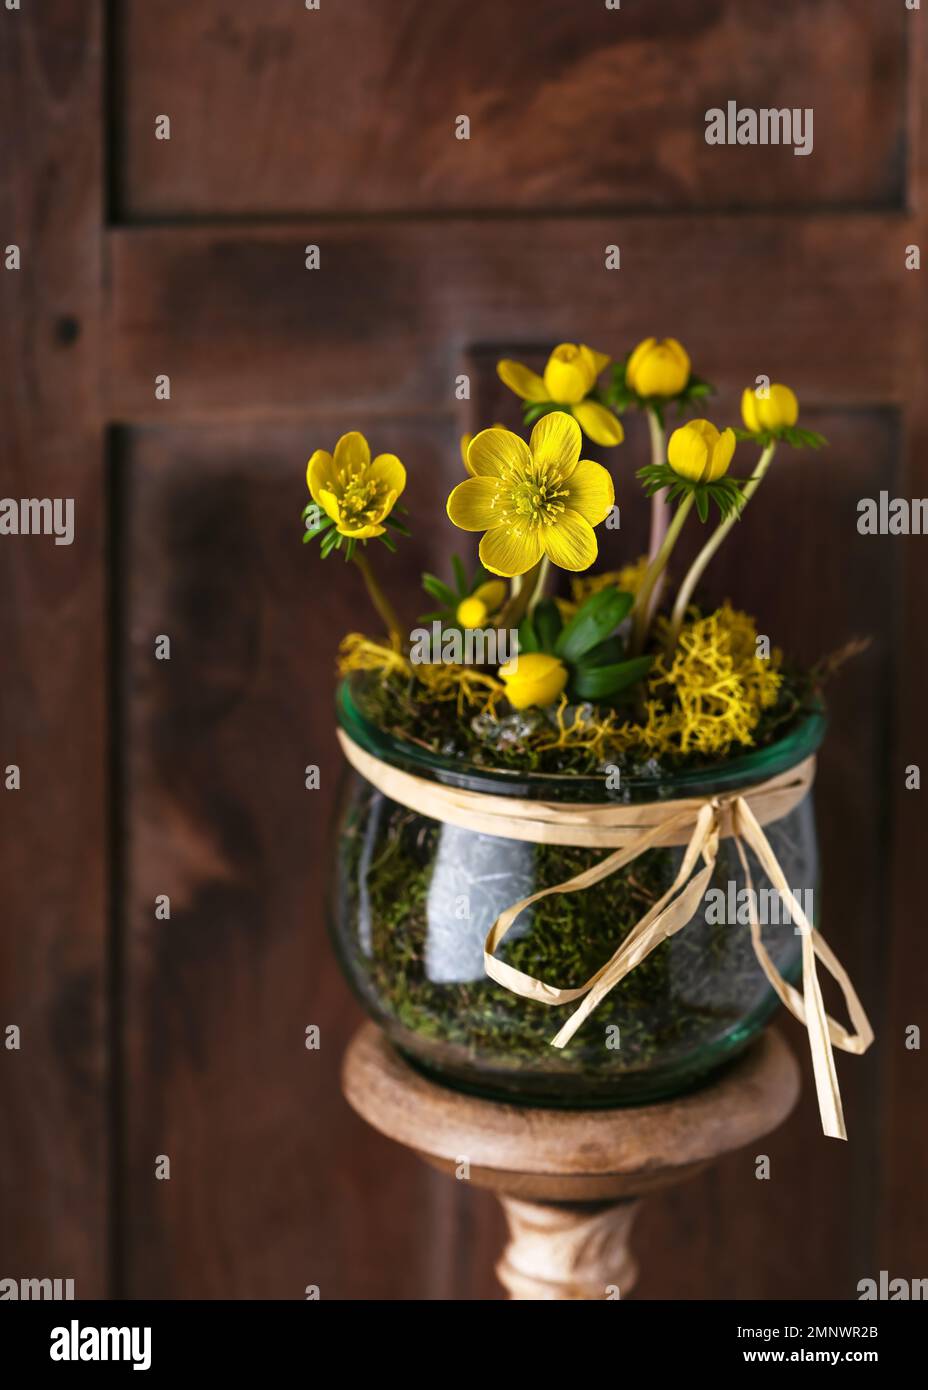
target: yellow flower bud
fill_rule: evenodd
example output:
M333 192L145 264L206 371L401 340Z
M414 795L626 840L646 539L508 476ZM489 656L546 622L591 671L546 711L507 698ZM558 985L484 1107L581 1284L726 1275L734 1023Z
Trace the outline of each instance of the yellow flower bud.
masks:
M794 426L798 420L799 408L798 400L794 392L783 384L772 384L769 389L769 395L759 397L756 391L749 388L744 389L742 400L742 415L746 429L754 432L783 429Z
M489 580L478 586L470 596L461 601L456 610L457 620L463 628L476 628L483 627L492 613L502 605L506 595L506 584L500 580Z
M554 702L565 688L568 678L567 668L559 658L545 653L526 653L519 656L517 661L509 662L500 667L498 673L506 687L507 698L514 709L520 710L533 706L545 706Z
M668 447L668 461L673 470L683 477L695 482L712 482L722 477L726 472L733 456L736 442L734 433L730 428L721 432L708 420L699 419L689 422L672 433Z
M677 395L687 386L691 373L690 358L677 339L670 338L659 341L649 337L636 347L628 361L626 369L626 383L641 397L671 397Z
M552 351L544 373L544 385L551 400L567 405L576 404L583 400L594 384L597 376L590 351L573 344L561 344Z
M456 614L457 620L462 628L480 628L484 626L488 617L488 611L485 603L476 597L472 596L463 600L457 607Z

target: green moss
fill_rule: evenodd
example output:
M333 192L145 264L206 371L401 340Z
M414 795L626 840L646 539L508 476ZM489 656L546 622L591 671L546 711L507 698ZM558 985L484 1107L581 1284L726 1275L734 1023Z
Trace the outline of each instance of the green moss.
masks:
M600 769L603 759L581 747L537 747L539 727L551 732L550 714L536 709L487 721L472 711L462 717L454 700L436 701L425 698L422 686L395 671L354 678L354 693L359 709L370 722L396 738L405 739L426 750L447 757L457 757L471 765L519 772L592 774ZM761 748L787 735L814 706L816 692L809 674L786 670L776 704L762 712L750 748ZM612 751L606 760L626 776L671 774L719 765L718 758L696 753L666 756L660 761L640 752L626 753Z
M385 800L363 783L358 787L341 847L338 939L349 974L365 1003L399 1042L425 1061L466 1080L469 1066L476 1076L524 1073L540 1096L566 1074L604 1083L647 1073L657 1064L671 1067L715 1043L763 998L765 989L745 931L698 921L658 947L612 991L564 1049L554 1049L549 1042L575 1006L550 1007L523 999L495 984L472 966L487 923L437 921L429 902L441 827ZM669 850L653 850L591 890L552 897L534 906L526 930L515 929L499 951L500 958L532 976L565 987L579 986L602 965L673 879L673 856ZM603 851L549 846L520 846L520 883L503 881L498 909L534 888L554 886L599 861ZM454 967L459 943L462 979L440 984L429 978L425 954L435 950L435 930L440 931L445 965ZM720 862L715 881L722 887L733 871ZM618 1027L620 1047L609 1046L609 1030Z

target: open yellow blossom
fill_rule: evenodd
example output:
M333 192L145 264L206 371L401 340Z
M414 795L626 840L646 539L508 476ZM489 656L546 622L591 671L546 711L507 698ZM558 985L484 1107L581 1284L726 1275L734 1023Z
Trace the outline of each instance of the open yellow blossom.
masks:
M742 400L742 415L746 429L757 432L793 427L798 420L799 408L798 400L794 392L783 384L770 384L768 396L759 397L756 390L749 388L744 389Z
M313 499L336 524L336 529L345 536L361 540L382 535L385 530L383 523L406 486L405 467L394 454L381 454L372 460L368 442L361 433L354 431L343 435L335 445L334 456L323 450L316 450L308 461L306 475L308 487Z
M672 469L681 476L693 482L703 483L716 481L726 473L734 453L736 439L733 431L729 428L721 432L709 420L700 419L689 422L672 433L668 446L668 461Z
M614 504L614 488L609 472L598 463L579 459L582 442L580 427L572 417L559 411L545 415L535 424L528 446L516 433L492 427L476 435L468 450L468 465L474 475L458 485L447 499L448 516L459 529L486 532L480 543L479 558L485 569L504 578L528 573L544 555L564 570L583 571L597 559L597 543L593 527L605 519Z
M468 452L470 444L474 437L474 433L466 433L460 437L460 448L462 459L467 470L473 477L473 472L468 463ZM493 427L502 429L506 427L499 422L494 422Z
M497 373L505 385L521 398L533 404L553 402L562 410L574 416L589 439L598 444L606 446L618 445L624 438L623 427L614 414L599 402L585 399L594 388L597 378L611 360L608 356L583 345L561 344L552 351L542 378L521 363L508 359L501 360L497 365Z
M526 653L518 656L517 660L499 666L498 674L505 686L507 699L514 709L520 710L533 706L545 706L551 704L560 696L567 683L569 673L563 662L555 656L544 653Z
M626 367L626 384L638 395L643 398L676 396L687 386L691 372L690 357L677 339L670 338L659 341L652 337L644 340L633 350Z
M492 580L479 585L472 594L461 601L456 609L456 618L463 628L482 628L491 616L501 607L506 595L506 584L501 580Z

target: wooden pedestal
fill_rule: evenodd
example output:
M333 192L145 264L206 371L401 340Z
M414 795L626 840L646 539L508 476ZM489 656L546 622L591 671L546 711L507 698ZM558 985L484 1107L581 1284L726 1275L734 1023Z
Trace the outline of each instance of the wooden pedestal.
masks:
M629 1247L629 1235L640 1197L695 1175L715 1159L760 1138L782 1122L794 1106L799 1090L798 1066L779 1034L769 1030L718 1080L695 1093L653 1105L617 1109L557 1110L526 1107L475 1098L428 1080L406 1063L371 1022L358 1030L344 1059L343 1090L351 1106L375 1129L410 1148L432 1166L495 1191L509 1220L510 1240L497 1266L497 1275L512 1299L606 1299L626 1296L636 1281L637 1268Z

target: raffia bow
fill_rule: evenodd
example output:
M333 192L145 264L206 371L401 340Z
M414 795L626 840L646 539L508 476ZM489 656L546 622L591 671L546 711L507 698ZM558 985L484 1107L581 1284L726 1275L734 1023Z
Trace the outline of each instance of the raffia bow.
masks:
M791 770L732 796L639 805L567 805L496 796L440 785L394 768L367 753L341 730L337 734L348 761L376 788L398 803L427 816L482 833L538 843L615 848L612 854L575 877L519 900L499 914L486 937L484 959L487 976L519 996L552 1006L582 1001L551 1042L563 1048L602 999L655 948L686 925L694 916L715 870L720 839L732 837L746 878L752 944L758 963L783 1004L807 1029L823 1131L829 1137L847 1139L832 1047L860 1056L874 1040L871 1026L846 971L807 917L792 891L762 827L785 816L804 798L814 779L814 756ZM496 958L497 949L523 910L548 896L585 890L625 867L651 848L686 845L676 880L627 935L612 957L580 987L562 988L524 973ZM745 844L751 848L792 918L802 940L802 993L784 980L764 946ZM850 1032L825 1013L815 961L819 959L841 988L854 1032Z

